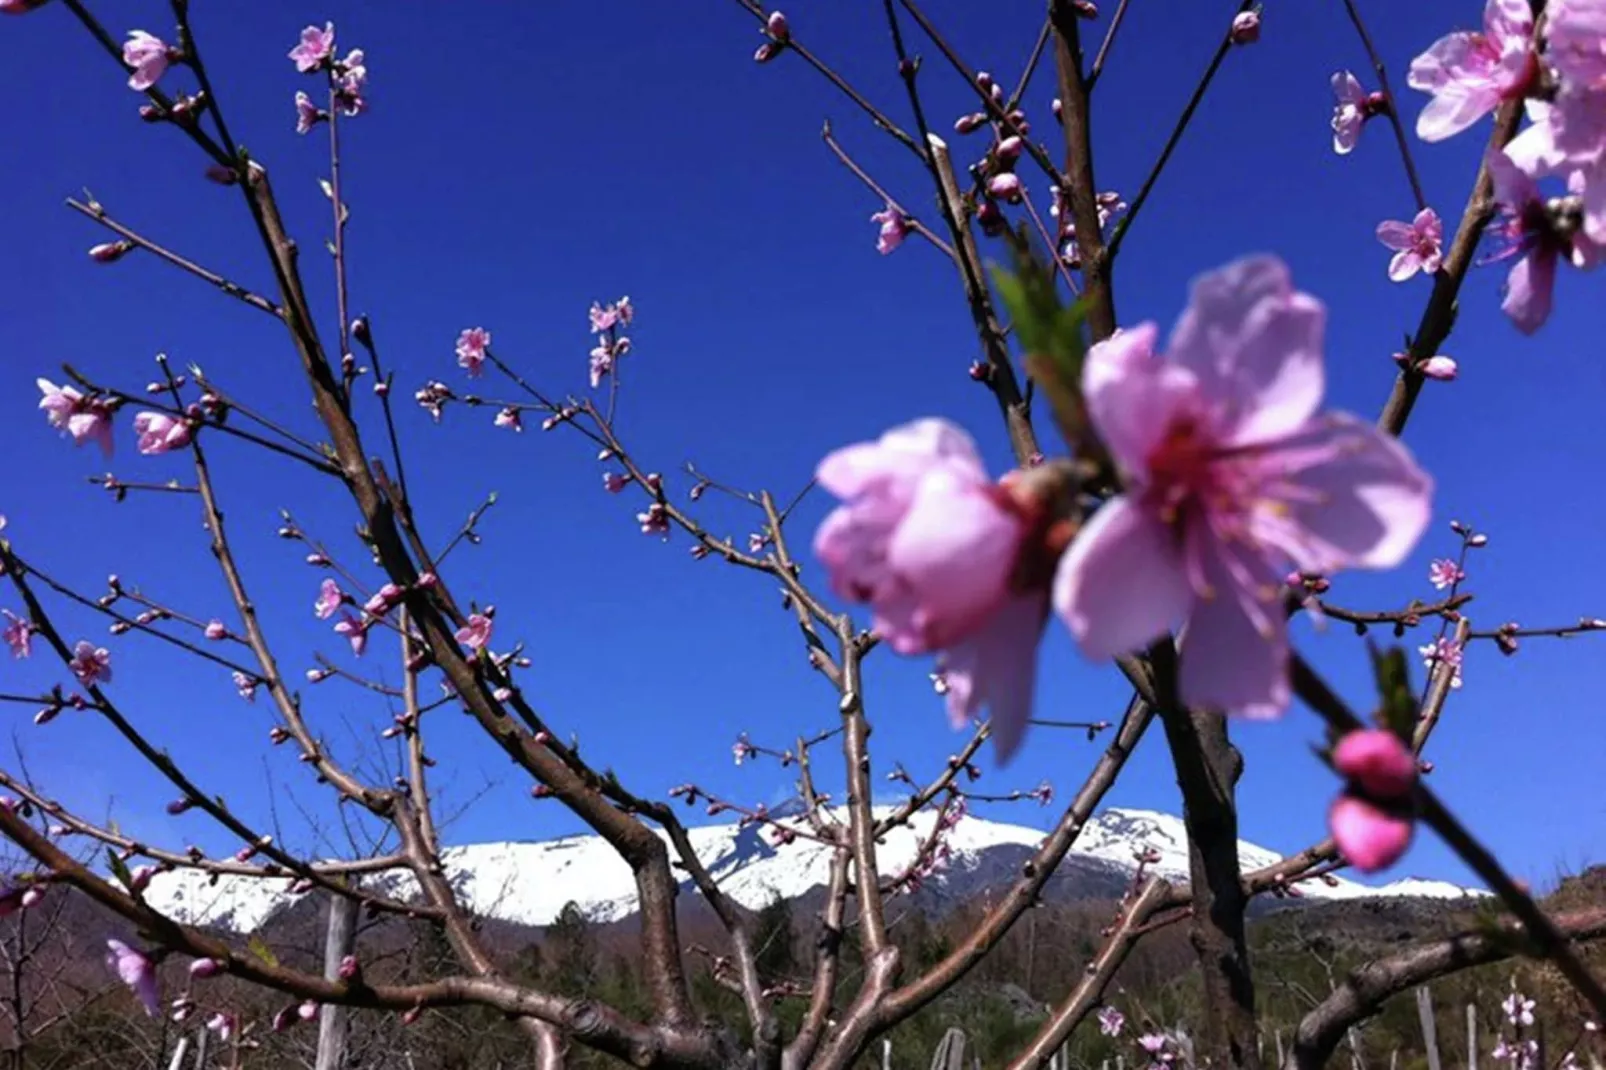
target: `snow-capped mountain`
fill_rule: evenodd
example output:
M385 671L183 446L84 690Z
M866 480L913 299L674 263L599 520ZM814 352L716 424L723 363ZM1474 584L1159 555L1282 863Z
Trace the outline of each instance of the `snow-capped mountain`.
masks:
M536 927L551 923L570 900L576 902L594 921L605 922L626 918L637 910L631 869L598 836L580 835L540 842L501 842L454 847L443 850L443 864L459 893L476 914ZM1139 854L1150 850L1159 857L1148 869L1170 879L1187 880L1187 838L1181 818L1152 811L1110 808L1088 824L1049 888L1050 896L1069 898L1117 895L1131 878ZM831 849L802 835L788 844L777 844L774 829L726 824L690 829L689 836L697 855L724 891L743 904L757 909L774 897L799 898L827 883ZM968 816L945 834L950 858L925 884L924 894L951 901L985 893L1014 879L1045 836L1041 830ZM153 907L181 920L251 932L293 899L283 879L222 878L214 885L208 875L189 870L156 875L145 895ZM1440 881L1406 879L1376 888L1336 877L1334 884L1311 880L1300 887L1305 898L1315 900L1399 897L1450 899L1487 894ZM937 815L927 811L885 837L877 851L883 875L901 874L913 862ZM417 890L410 876L397 872L369 878L388 894L405 897ZM1238 853L1246 871L1275 863L1281 855L1242 841ZM689 880L683 884L684 903L698 897Z

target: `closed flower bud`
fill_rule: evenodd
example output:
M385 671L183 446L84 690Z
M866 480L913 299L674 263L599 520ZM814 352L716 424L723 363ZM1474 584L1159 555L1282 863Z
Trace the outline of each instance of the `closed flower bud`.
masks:
M214 977L223 972L224 965L221 961L209 958L193 960L189 968L189 973L192 978L201 979L208 979Z
M1257 41L1260 35L1261 17L1259 9L1240 12L1233 20L1230 35L1232 43L1236 45L1245 45Z
M1024 142L1020 136L1009 136L1000 141L995 150L996 158L1003 162L1012 163L1019 158L1023 150Z
M15 15L25 14L42 6L48 0L0 0L0 14Z
M767 63L779 53L780 49L774 41L767 41L758 47L754 54L754 59L758 64Z
M766 32L776 41L783 44L789 41L790 33L788 20L782 11L777 10L770 13L765 24Z
M134 243L126 240L121 240L114 242L100 244L92 247L88 253L91 259L100 263L112 263L119 260L134 248Z
M987 190L990 196L1014 203L1020 200L1022 192L1022 184L1020 178L1013 173L1005 173L992 176L987 182Z
M1440 355L1429 358L1418 365L1418 371L1424 376L1431 379L1442 381L1450 381L1456 379L1458 372L1457 362L1451 357Z
M959 118L954 125L955 132L962 135L970 134L985 125L987 121L987 115L983 113L973 113Z

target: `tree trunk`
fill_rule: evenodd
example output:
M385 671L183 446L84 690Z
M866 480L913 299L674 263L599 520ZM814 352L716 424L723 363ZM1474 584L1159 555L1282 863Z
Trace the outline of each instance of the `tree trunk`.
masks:
M356 924L358 908L356 901L344 896L332 895L330 899L326 937L324 976L331 980L337 979L342 959L354 953ZM343 1007L327 1005L320 1009L319 1041L315 1066L317 1070L344 1070L350 1011Z

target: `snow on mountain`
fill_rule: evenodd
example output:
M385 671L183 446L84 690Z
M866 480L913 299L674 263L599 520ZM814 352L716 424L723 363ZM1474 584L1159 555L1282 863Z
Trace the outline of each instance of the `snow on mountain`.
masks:
M442 852L445 869L459 893L476 914L533 926L550 924L572 900L597 922L626 918L637 909L631 869L597 836L581 835L540 842L504 842L451 847ZM775 845L773 830L727 824L690 829L689 838L700 860L727 894L745 905L758 908L775 896L798 897L827 883L831 851L823 843L801 836L787 845ZM1136 868L1136 855L1150 849L1159 856L1149 869L1169 879L1187 880L1187 838L1181 818L1147 810L1109 809L1085 826L1064 869L1103 875L1105 885L1124 879ZM213 883L207 874L186 870L156 875L145 895L152 907L181 920L251 932L292 899L287 881L232 877ZM1008 879L1045 837L1041 830L968 816L944 836L952 853L945 867L926 883L940 889L948 883L957 894L979 881ZM1409 878L1376 888L1337 877L1333 886L1317 880L1300 885L1306 899L1333 900L1384 896L1449 899L1486 894L1444 882ZM937 816L927 811L885 837L878 849L878 862L884 875L900 874L911 864ZM392 873L370 878L378 889L403 899L417 891L410 874ZM1242 841L1238 851L1245 870L1278 862L1281 855ZM891 808L877 808L878 817L891 813ZM697 894L687 881L688 896Z

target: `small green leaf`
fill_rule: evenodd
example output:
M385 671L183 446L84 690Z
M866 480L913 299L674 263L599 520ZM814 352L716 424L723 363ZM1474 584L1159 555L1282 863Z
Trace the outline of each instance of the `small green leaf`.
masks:
M1013 272L992 264L990 268L995 288L1010 316L1012 329L1022 346L1027 373L1048 400L1056 422L1068 445L1081 445L1087 435L1087 422L1081 394L1081 373L1085 351L1083 331L1084 309L1080 301L1068 306L1062 305L1053 268L1039 258L1024 238L1016 246Z
M113 873L124 888L133 893L133 878L126 864L118 853L114 849L107 847L107 854L110 867Z
M259 934L253 933L248 941L247 946L252 953L271 968L277 968L280 962Z
M1369 642L1369 649L1380 700L1380 719L1384 726L1402 739L1411 740L1420 712L1411 684L1408 663L1402 648L1393 646L1382 651Z

